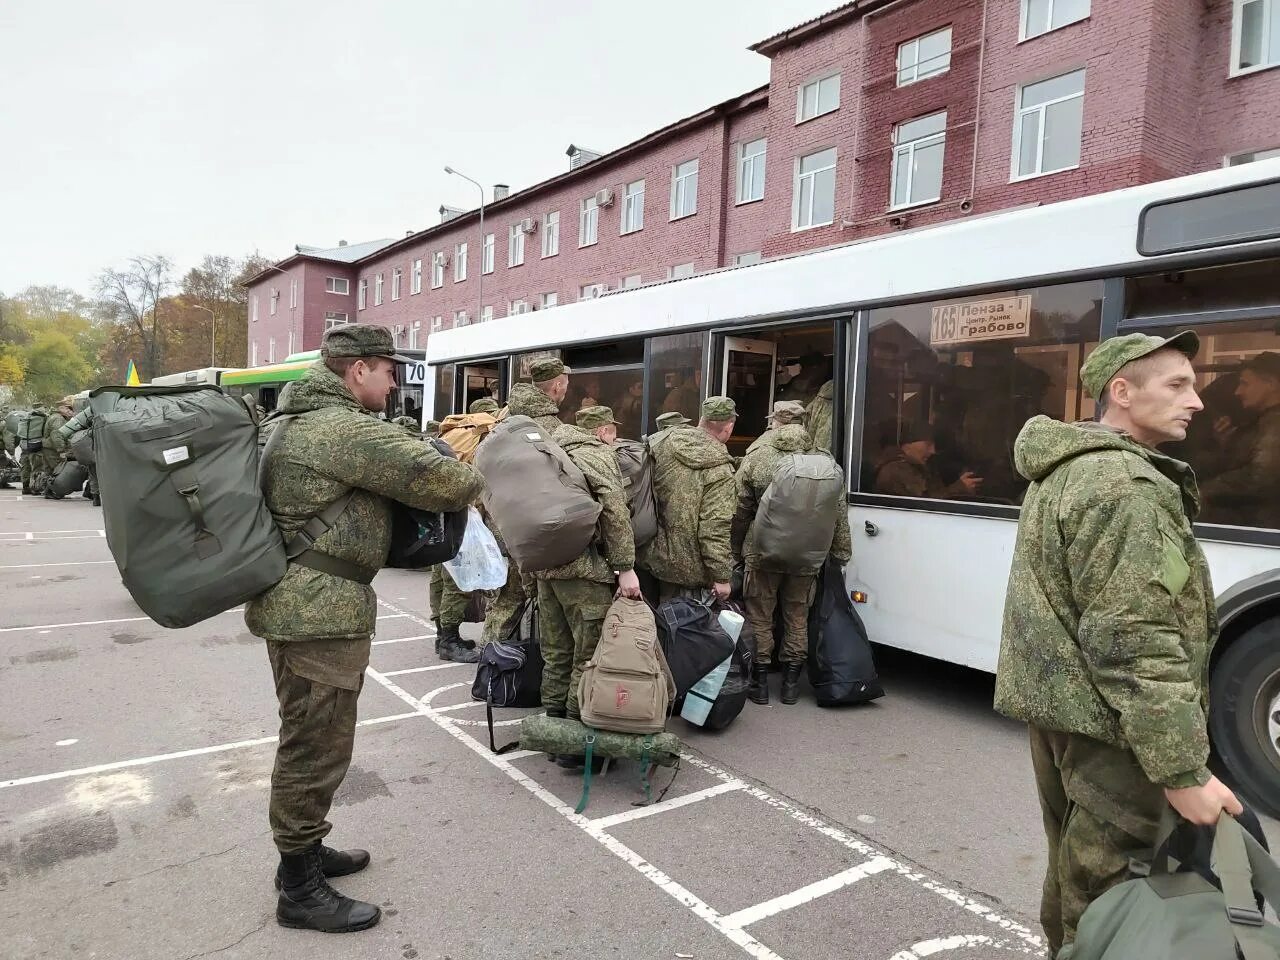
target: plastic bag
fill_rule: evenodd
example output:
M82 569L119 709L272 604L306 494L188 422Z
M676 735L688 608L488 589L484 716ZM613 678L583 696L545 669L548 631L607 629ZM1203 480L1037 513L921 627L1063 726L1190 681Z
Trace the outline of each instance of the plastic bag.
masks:
M476 508L468 507L468 519L461 547L453 559L445 562L444 566L461 592L468 593L478 590L495 590L505 586L507 578L507 563L495 539L483 522Z

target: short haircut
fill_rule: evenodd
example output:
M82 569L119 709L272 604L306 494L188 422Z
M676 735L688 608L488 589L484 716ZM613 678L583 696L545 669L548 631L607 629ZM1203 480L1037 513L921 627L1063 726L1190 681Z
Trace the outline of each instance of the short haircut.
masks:
M1156 359L1167 352L1173 352L1185 357L1185 353L1170 347L1163 347L1144 356L1131 361L1120 368L1107 383L1095 403L1095 420L1100 420L1109 407L1110 386L1117 379L1122 378L1138 387L1144 387L1154 372Z
M324 361L327 368L337 376L345 378L346 374L357 361L366 359L362 357L327 357Z

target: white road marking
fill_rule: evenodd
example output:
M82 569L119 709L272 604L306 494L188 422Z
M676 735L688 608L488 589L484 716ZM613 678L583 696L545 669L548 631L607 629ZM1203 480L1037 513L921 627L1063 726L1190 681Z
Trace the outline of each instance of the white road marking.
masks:
M388 671L382 674L385 677L390 677L415 674L446 669L457 667L469 667L475 665L462 663L447 662L443 663L420 667L411 668L393 671Z
M151 621L149 616L111 619L103 620L31 625L0 628L0 633L34 630L44 630L73 627L147 621ZM220 615L227 615L244 612L244 608L237 608L232 610L223 611Z
M47 563L0 565L0 570L10 570L40 568L106 564L114 564L115 560L88 560L84 561L78 561Z
M483 706L485 702L477 701L470 701L461 703L435 708L431 708L438 713L442 713L456 711L471 707Z
M75 777L94 775L108 771L148 765L165 761L223 752L277 742L278 734L267 737L263 737L126 760L86 767L0 781L0 789L22 786ZM370 726L420 716L422 711L413 711L358 721L357 726Z
M735 779L718 784L708 788L642 807L638 807L616 814L592 820L592 826L602 830L608 830L612 827L688 805L726 793L739 790L747 786L744 782Z
M103 531L96 528L79 528L75 529L54 530L32 531L0 531L0 537L11 536L23 536L29 539L33 536L42 536L48 534L59 534L66 533L103 535Z
M893 868L895 864L889 858L881 856L836 874L769 900L743 909L724 917L722 921L726 926L737 928L748 926L785 911L802 905L848 886L862 879Z
M57 741L54 745L61 747L65 746L69 746L79 742L78 738L72 738Z
M1009 943L997 941L982 935L957 935L951 937L931 939L914 944L910 949L895 954L890 960L920 960L938 953L956 950L974 946L990 946L1009 949Z
M405 618L410 615L402 613L396 613L398 614L383 615L379 615L375 618L379 621L391 619ZM426 625L430 627L430 624Z
M435 633L400 638L377 640L372 641L372 645L381 645L431 639L435 639Z

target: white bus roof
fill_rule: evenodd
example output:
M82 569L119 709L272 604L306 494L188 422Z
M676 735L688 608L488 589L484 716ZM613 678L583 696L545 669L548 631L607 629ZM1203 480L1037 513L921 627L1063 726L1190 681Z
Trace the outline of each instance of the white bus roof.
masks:
M1137 249L1139 215L1148 204L1280 178L1280 159L1271 159L1038 207L1017 209L866 240L814 252L642 287L541 311L434 333L427 339L427 361L432 364L574 344L717 326L737 321L801 314L861 304L912 299L1039 278L1109 272L1126 267L1156 269L1168 258L1140 256ZM1262 242L1236 245L1237 250L1263 246Z

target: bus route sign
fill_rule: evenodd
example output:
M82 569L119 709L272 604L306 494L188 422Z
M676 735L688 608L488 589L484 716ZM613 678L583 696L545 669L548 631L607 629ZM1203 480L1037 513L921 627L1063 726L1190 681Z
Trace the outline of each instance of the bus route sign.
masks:
M1031 295L976 301L945 304L932 307L931 315L930 344L934 346L949 346L989 340L1029 337L1030 331Z

